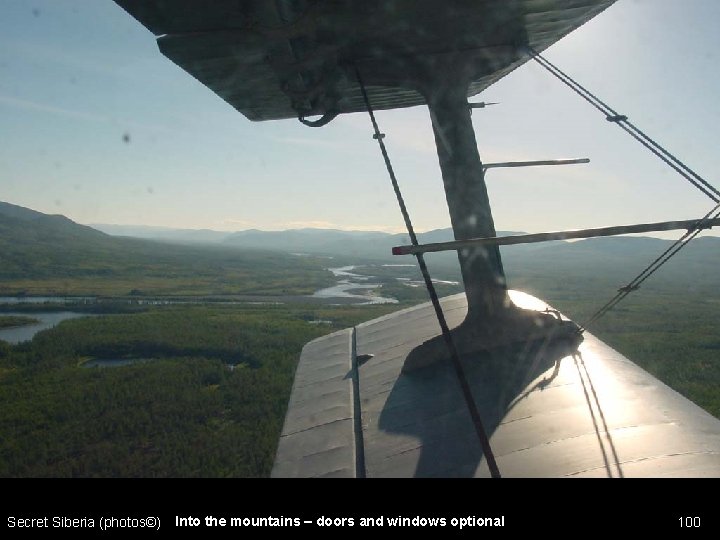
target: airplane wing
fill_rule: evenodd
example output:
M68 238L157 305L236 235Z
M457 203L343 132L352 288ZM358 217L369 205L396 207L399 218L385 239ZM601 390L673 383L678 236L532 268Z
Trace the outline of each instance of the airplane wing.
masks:
M720 477L720 421L587 332L578 348L547 340L463 355L463 363L502 477ZM401 372L406 358L422 350L423 343L439 335L439 326L429 302L309 342L302 352L273 469L272 477L490 477L490 472L449 361L409 373ZM464 293L441 300L450 327L458 326L467 313ZM521 307L542 311L549 306L527 294L512 290L511 299Z
M115 0L118 4L156 35L161 52L251 120L261 121L335 112L342 113L366 110L353 66L360 67L368 84L370 97L376 110L425 104L425 98L416 90L414 80L398 81L396 77L408 57L433 64L447 64L448 57L460 55L473 63L482 65L469 88L468 95L475 95L529 59L522 48L528 44L538 51L542 51L611 5L616 0L456 0L440 4L434 0L371 0L299 1L218 0L211 3L189 0Z
M467 100L609 7L615 0L333 0L218 0L209 4L198 0L115 0L154 34L163 53L252 121L324 115L318 126L344 112L367 111L377 110L428 104L455 240L486 239L495 244L467 243L457 250L466 293L441 300L438 319L428 303L310 342L301 355L272 476L497 476L488 460L493 457L501 476L720 476L720 422L587 333L581 344L550 338L556 331L573 327L543 311L548 307L530 296L507 290L493 219ZM443 312L460 351L456 365L444 361L438 322ZM375 135L394 183L394 175L376 124ZM542 340L529 337L538 326L545 330ZM393 185L402 209L406 212L397 184ZM404 215L411 236L410 218Z

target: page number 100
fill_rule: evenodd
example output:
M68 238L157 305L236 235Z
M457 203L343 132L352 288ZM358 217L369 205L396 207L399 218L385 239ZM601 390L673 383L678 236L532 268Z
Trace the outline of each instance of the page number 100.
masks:
M680 517L679 519L681 527L689 528L696 527L701 527L701 521L700 517Z

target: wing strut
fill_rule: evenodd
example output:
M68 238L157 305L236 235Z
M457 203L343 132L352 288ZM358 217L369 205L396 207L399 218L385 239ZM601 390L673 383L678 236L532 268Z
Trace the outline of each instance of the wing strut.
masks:
M499 469L469 384L468 382L455 345L422 253L415 253L417 260L446 344L468 409L471 417L490 471L493 478L502 478ZM356 66L355 70L365 104L369 114L374 130L373 138L378 142L400 209L413 246L418 246L417 238L391 163L387 150L383 141L385 135L380 132L373 110L360 73Z

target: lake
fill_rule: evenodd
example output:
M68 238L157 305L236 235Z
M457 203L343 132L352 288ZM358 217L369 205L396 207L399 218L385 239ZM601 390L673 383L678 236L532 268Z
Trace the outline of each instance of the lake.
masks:
M67 311L57 312L23 313L19 312L3 312L2 315L14 315L36 318L40 322L23 326L0 329L0 339L13 344L31 340L40 331L51 328L55 326L64 320L86 316L89 314L86 314Z

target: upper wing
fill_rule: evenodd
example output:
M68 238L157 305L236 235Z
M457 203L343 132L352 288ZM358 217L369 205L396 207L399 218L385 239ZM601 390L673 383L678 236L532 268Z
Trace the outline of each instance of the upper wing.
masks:
M527 60L526 45L540 52L611 5L616 0L455 0L447 3L434 0L363 0L307 1L221 0L206 2L199 0L115 0L120 5L156 35L163 53L251 120L294 118L302 115L366 111L354 71L356 66L362 71L374 108L381 109L421 105L426 102L418 90L424 77L432 77L436 67L456 61L469 69L469 95L474 95L500 79Z

